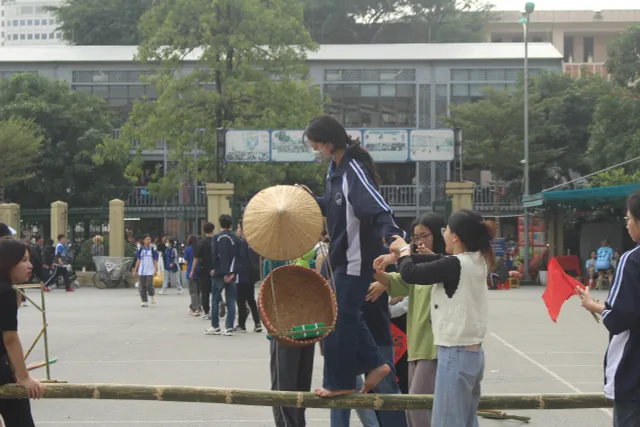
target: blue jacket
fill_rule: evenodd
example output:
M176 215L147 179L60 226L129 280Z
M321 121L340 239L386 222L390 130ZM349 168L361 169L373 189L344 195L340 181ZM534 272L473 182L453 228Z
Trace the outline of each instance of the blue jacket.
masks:
M640 244L633 249L625 253L621 258L617 274L605 304L605 309L602 315L604 325L610 333L610 339L605 358L605 395L609 398L619 402L634 402L640 405L640 259Z
M395 234L406 238L406 233L395 223L391 210L378 191L377 187L362 164L352 158L347 150L339 166L332 162L327 173L325 196L316 198L327 220L328 230L331 240L329 253L334 272L357 276L370 276L373 271L373 261L383 250L382 237L389 241Z

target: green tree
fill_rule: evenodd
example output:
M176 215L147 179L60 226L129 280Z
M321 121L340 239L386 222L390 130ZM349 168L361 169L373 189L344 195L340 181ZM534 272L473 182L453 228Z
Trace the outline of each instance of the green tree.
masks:
M588 173L592 168L588 156L577 155L587 151L590 136L588 130L598 101L610 88L610 84L601 78L573 79L563 74L543 73L530 79L529 116L529 142L531 191L539 191L563 179L571 179L569 172ZM523 84L522 80L513 92L486 90L484 99L474 103L463 104L452 108L450 123L464 129L465 147L465 163L469 166L489 169L499 180L508 181L521 179L522 175L524 113Z
M154 4L155 0L66 0L61 6L50 8L62 22L60 26L64 39L75 45L136 45L140 43L140 32L138 26L141 16Z
M618 87L599 99L590 129L591 136L587 156L593 166L594 170L600 170L640 156L640 100L635 93L626 88Z
M32 120L32 125L43 140L37 158L31 161L29 171L31 178L14 184L7 188L7 196L11 201L21 204L23 208L47 207L51 202L58 200L68 201L71 206L86 206L105 205L109 199L121 196L130 186L123 174L123 165L112 161L98 166L91 160L96 148L113 129L114 117L105 101L71 89L66 82L52 80L33 74L18 74L7 80L0 80L0 120L21 119Z
M592 177L591 177L589 185L591 187L604 187L633 184L637 184L640 180L640 171L636 166L634 172L629 172L624 168L615 168L599 173Z
M632 87L636 88L640 77L640 64L638 60L638 56L640 52L640 24L631 26L611 43L609 45L607 49L608 59L606 63L606 68L618 84L624 87Z
M33 164L39 153L43 139L33 121L19 118L13 118L0 121L0 150L3 154L2 168L0 172L0 202L4 203L5 188L22 181L29 179L33 176Z
M303 9L299 0L279 0L266 2L262 0L178 0L158 4L143 16L141 26L145 37L139 51L140 60L159 64L156 75L150 79L158 94L158 100L136 104L128 122L124 125L121 141L108 141L97 151L100 158L114 161L123 158L130 139L139 140L141 149L154 147L161 138L166 139L171 167L158 176L157 183L150 190L165 195L174 194L182 182L195 176L199 181L216 180L216 130L221 129L303 128L312 116L323 111L319 91L309 85L305 51L315 48L303 24ZM237 194L248 195L268 185L293 180L321 181L324 174L319 172L321 165L251 165L229 165L225 178L237 184ZM182 69L181 59L187 54L199 58L196 69L187 71ZM140 173L141 159L138 155L127 167L128 176L135 177Z

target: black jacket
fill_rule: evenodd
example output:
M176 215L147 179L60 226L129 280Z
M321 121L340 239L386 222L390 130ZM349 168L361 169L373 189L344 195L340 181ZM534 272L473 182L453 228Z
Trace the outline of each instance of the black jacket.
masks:
M54 260L54 250L53 246L44 246L43 249L43 264L50 266L53 264Z
M212 252L214 277L219 278L226 276L232 273L238 273L241 266L242 258L242 241L238 236L229 230L225 230L215 235L212 242Z
M212 243L212 237L205 237L200 240L196 249L195 257L199 258L198 259L198 271L196 272L199 278L205 278L210 281L210 271L213 270Z

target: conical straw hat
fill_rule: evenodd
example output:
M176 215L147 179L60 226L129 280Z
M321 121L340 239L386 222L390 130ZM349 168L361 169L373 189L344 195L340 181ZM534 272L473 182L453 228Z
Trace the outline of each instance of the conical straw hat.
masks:
M263 190L251 199L245 211L243 221L243 230L246 238L252 249L265 258L273 260L284 261L296 259L306 254L317 244L321 237L323 226L323 219L321 211L317 202L309 193L300 188L292 186L275 186Z

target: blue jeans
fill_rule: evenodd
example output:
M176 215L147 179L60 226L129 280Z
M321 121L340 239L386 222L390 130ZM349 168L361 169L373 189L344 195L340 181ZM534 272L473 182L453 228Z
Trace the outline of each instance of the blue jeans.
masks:
M387 427L407 427L406 415L406 411L386 411L360 410L356 412L364 427L374 426ZM392 372L379 382L377 386L372 391L378 394L401 394L400 388L396 380L396 374L392 363L394 359L394 348L381 346L379 349L382 354L387 360L392 368ZM350 418L350 410L338 409L331 409L331 427L348 427ZM359 390L363 387L362 377L357 375L356 382L356 389ZM371 414L373 414L376 423L372 422Z
M212 283L212 294L211 317L211 323L213 328L219 328L219 308L223 291L224 289L225 294L227 310L225 329L234 329L234 324L236 312L236 284L234 280L230 283L225 283L223 278L213 278Z
M362 315L361 309L373 278L372 274L368 276L352 276L342 273L335 273L334 277L338 309L336 330L327 336L324 341L324 372L323 387L329 390L356 390L356 377L388 363L379 351Z
M438 359L432 416L432 427L479 427L477 413L481 392L481 383L483 376L485 361L482 348L478 351L467 350L462 347L446 347L438 346Z
M640 404L633 402L614 402L614 427L640 427Z
M348 427L350 424L351 409L330 409L330 427ZM359 419L364 427L380 427L375 411L370 409L358 409L356 412ZM359 374L356 378L356 390L360 391L364 384L363 377Z

